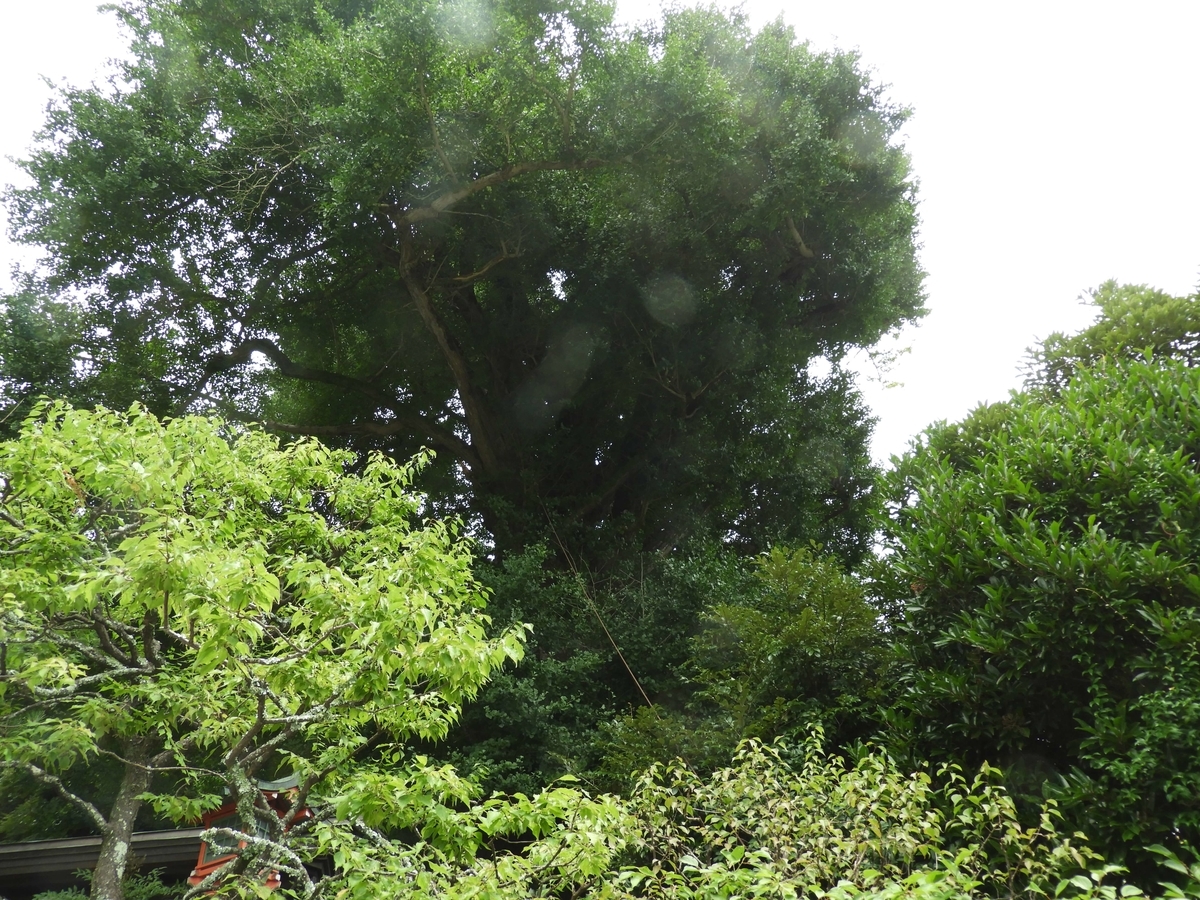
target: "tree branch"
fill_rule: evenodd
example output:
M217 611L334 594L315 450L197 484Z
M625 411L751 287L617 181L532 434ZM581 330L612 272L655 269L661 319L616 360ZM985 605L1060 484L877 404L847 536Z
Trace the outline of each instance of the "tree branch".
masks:
M25 530L24 524L14 517L4 509L0 508L0 519L6 522L16 528L23 531Z
M152 671L161 667L161 660L158 654L160 645L154 634L154 624L151 613L148 609L143 615L142 630L143 653L146 660L146 669ZM164 625L166 618L164 614Z
M265 721L265 710L266 696L260 693L258 698L256 716L253 724L234 747L225 756L223 763L226 767L231 767L241 754L258 736L262 732Z
M500 469L498 457L492 444L492 429L490 425L490 418L476 394L466 359L449 335L433 307L432 301L425 289L415 278L406 261L401 267L401 276L422 320L435 339L453 374L472 439L482 471L490 476Z
M528 173L544 171L574 171L598 168L608 164L606 160L586 159L578 161L555 160L513 164L504 167L458 188L445 192L427 205L414 208L402 212L393 205L385 205L386 213L399 228L407 228L424 221L436 218L449 209L473 195L490 187L501 184Z
M2 768L22 769L37 781L52 788L64 799L85 813L103 834L109 830L108 822L95 806L79 797L69 790L60 779L32 763L10 760L2 760L0 764Z
M188 750L196 744L199 734L194 731L152 757L149 764L155 767L163 767L169 760L177 759L180 752ZM179 766L180 769L188 769L197 767ZM196 768L197 771L207 771Z
M286 830L291 826L305 806L310 793L314 787L339 768L365 751L376 745L384 735L383 730L378 730L368 739L360 745L352 749L336 762L330 764L320 771L310 774L301 785L292 803L292 807L283 820L283 826Z
M789 214L786 219L790 234L797 247L800 254L803 258L810 259L815 258L815 253L806 245L795 224L793 219Z
M470 273L452 277L451 281L457 283L468 283L481 277L497 265L507 260L517 258L520 254L519 240L516 249L510 252L505 242L501 241L501 253L492 258L480 268Z
M372 423L342 426L300 426L277 423L264 423L264 427L296 434L374 434L385 436L399 433L407 429L420 433L475 468L478 460L470 445L449 431L429 421L424 417L407 411L397 405L395 400L365 381L336 373L312 368L294 362L273 341L263 338L245 340L229 353L218 354L208 361L201 379L185 402L177 408L177 415L181 413L202 394L207 382L215 375L247 363L255 352L261 353L273 362L280 374L286 377L338 386L362 395L395 413L395 422L377 425Z

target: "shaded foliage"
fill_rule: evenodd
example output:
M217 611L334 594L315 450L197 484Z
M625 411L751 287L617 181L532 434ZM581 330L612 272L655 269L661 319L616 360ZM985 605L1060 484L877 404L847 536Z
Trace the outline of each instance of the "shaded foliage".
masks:
M679 757L702 773L726 764L735 747L748 736L763 739L801 735L816 725L827 731L832 747L849 748L872 736L881 723L880 706L885 702L882 682L889 656L878 609L867 599L863 584L847 574L837 560L810 547L796 550L776 548L748 564L726 557L721 578L706 582L699 628L689 641L688 656L677 669L681 686L674 697L661 697L654 708L641 708L606 725L600 742L604 753L597 770L606 783L619 785L649 765Z

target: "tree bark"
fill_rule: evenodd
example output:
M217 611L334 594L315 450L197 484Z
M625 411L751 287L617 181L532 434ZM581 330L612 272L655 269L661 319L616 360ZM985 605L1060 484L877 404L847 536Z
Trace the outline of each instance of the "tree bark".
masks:
M405 263L400 267L400 273L419 315L438 345L453 374L471 438L471 447L478 459L484 476L495 477L501 469L496 443L492 417L477 393L471 377L467 360L455 344L434 309L431 298Z
M134 740L126 743L123 755L127 762L123 779L103 834L98 861L93 874L90 896L91 900L124 900L123 879L126 871L134 826L142 804L140 796L151 787L153 771L148 764L150 755L144 742Z

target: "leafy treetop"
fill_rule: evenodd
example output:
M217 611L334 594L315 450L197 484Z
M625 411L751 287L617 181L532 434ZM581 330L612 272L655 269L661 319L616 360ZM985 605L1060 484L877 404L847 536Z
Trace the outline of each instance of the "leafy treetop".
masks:
M1200 345L1200 295L1175 296L1144 286L1122 285L1110 280L1089 294L1098 311L1096 323L1076 335L1051 334L1042 344L1030 350L1027 386L1059 390L1066 384L1079 368L1094 364L1102 358L1117 359L1138 359L1148 353L1158 358L1175 358L1195 366Z
M668 10L660 24L622 31L606 3L553 0L139 0L119 12L134 35L133 57L106 88L65 91L26 166L35 186L9 195L17 237L46 247L46 287L87 296L84 332L70 337L80 392L123 405L137 398L161 414L204 406L407 458L425 444L439 449L441 462L426 476L435 501L485 526L500 553L545 536L548 519L576 549L609 525L630 545L659 551L695 534L761 548L773 539L814 540L851 555L862 551L861 506L869 487L865 414L844 378L810 378L807 362L868 343L922 311L914 193L906 155L894 140L907 112L888 103L851 54L816 54L779 22L753 33L743 17L700 8Z
M1031 391L976 411L961 424L938 426L886 479L894 514L886 526L891 580L883 589L904 612L897 622L896 648L903 658L895 725L916 757L998 762L1021 791L1056 791L1068 815L1114 857L1128 852L1146 881L1148 859L1138 846L1161 840L1198 841L1200 824L1194 801L1200 790L1200 703L1200 573L1196 564L1200 534L1200 371L1181 358L1125 359L1123 352L1078 368L1057 391ZM1119 322L1084 333L1089 339L1119 332Z

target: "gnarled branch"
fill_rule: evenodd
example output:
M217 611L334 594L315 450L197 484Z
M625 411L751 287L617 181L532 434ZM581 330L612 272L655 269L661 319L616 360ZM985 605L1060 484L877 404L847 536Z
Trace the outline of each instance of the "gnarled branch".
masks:
M446 330L435 310L429 294L405 264L401 269L401 275L420 317L437 342L453 374L463 408L482 470L486 474L494 474L500 469L499 460L491 438L493 430L490 426L490 418L477 396L466 359Z
M0 768L20 769L26 772L37 781L52 788L61 797L85 813L103 834L109 831L109 823L96 807L69 790L60 779L32 763L13 760L0 760Z
M509 181L524 174L543 171L574 171L598 168L609 164L605 160L585 159L580 161L553 160L511 164L472 181L467 184L444 193L425 206L402 210L394 205L385 205L385 210L397 227L404 228L436 218L462 201L483 190Z
M274 364L278 372L286 377L338 386L357 393L392 411L398 417L392 422L337 426L306 426L264 422L264 427L289 433L315 435L374 434L387 437L408 430L422 434L434 443L451 452L473 469L478 466L478 458L471 446L453 433L421 416L405 410L391 397L366 381L341 374L313 368L294 362L273 341L263 338L245 340L229 353L218 354L208 361L201 379L188 398L177 410L180 414L201 395L208 381L214 376L248 362L254 353L261 353Z

